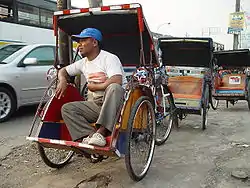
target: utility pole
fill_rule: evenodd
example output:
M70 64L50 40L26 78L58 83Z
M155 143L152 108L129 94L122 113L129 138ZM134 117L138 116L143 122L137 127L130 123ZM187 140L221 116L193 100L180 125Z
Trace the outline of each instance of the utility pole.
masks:
M234 34L233 49L238 49L239 43L239 34L237 33L238 34ZM240 6L241 0L236 0L235 10L236 12L240 12Z
M70 40L67 34L62 31L59 28L59 54L60 54L59 58L59 62L64 64L62 65L65 66L66 66L70 64L70 57L72 57L71 53L70 52ZM71 5L70 4L71 1L69 0L57 0L57 8L59 11L70 8Z

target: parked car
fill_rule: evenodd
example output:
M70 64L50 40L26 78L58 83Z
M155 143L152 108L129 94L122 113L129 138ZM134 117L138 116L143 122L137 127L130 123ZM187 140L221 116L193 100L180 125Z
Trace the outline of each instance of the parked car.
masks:
M38 103L43 95L49 83L47 80L46 73L53 65L55 57L55 46L50 44L35 44L33 45L28 45L20 46L20 50L13 50L14 53L5 58L0 61L0 122L8 120L11 116L19 107ZM5 54L4 49L0 49L0 54ZM77 60L81 59L81 55L77 55ZM12 50L16 47L12 46Z
M25 46L26 46L26 44L20 43L11 43L13 44L9 44L1 45L0 48L0 62L4 60L6 58L11 55Z

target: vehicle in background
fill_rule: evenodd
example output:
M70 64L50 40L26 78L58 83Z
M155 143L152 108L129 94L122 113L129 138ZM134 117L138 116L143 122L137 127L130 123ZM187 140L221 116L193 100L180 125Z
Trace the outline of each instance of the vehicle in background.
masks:
M168 75L169 76L195 76L199 77L204 75L203 74L208 70L206 68L202 67L188 67L180 66L182 67L176 66L166 66L166 72ZM223 44L213 41L212 43L213 47L213 51L216 52L224 50L224 44ZM159 53L160 55L161 53L161 51L158 47Z
M0 62L0 122L5 121L10 118L13 113L21 106L29 105L34 104L38 104L45 91L49 84L47 78L47 74L48 70L52 68L54 63L55 57L55 46L50 44L36 44L32 45L27 45L18 50ZM81 59L81 55L77 55L77 60ZM0 48L0 55L2 50Z
M166 72L170 77L173 76L198 76L196 77L205 76L203 75L207 70L207 68L201 67L187 67L171 66L166 66Z
M53 15L57 8L57 2L53 0L0 0L0 26L1 30L0 35L0 45L9 43L24 42L29 44L44 43L55 44L55 38L53 34Z
M13 43L11 44L7 44L0 46L0 62L2 61L11 55L25 46L27 45L25 44L17 43Z

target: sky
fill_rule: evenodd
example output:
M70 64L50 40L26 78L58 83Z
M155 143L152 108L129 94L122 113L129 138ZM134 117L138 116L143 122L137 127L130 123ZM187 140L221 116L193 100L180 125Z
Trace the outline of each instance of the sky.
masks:
M202 36L207 37L208 35L207 28L211 27L216 28L217 33L211 33L209 37L212 37L214 41L224 44L226 49L232 49L233 45L233 36L227 33L227 29L229 21L229 14L235 11L235 4L236 0L103 0L103 5L109 5L131 3L140 3L142 6L144 15L151 31L156 32L163 34L169 34L173 36L179 37L183 37L187 35L191 37L200 37ZM71 0L72 6L81 8L88 7L88 0ZM246 11L250 11L250 0L241 0L241 10Z

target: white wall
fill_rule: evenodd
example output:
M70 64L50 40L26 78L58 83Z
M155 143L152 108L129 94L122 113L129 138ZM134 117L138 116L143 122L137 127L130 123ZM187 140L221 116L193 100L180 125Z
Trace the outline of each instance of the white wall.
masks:
M53 34L53 30L39 28L37 27L24 26L24 25L10 23L0 22L0 40L20 41L31 44L40 43L56 44L55 43L55 38Z

